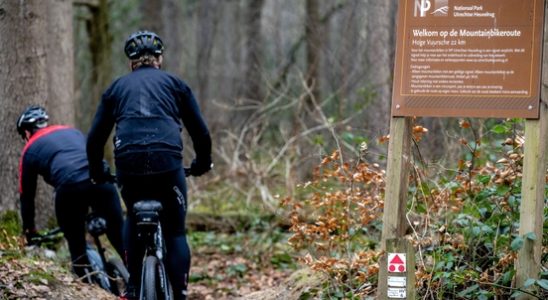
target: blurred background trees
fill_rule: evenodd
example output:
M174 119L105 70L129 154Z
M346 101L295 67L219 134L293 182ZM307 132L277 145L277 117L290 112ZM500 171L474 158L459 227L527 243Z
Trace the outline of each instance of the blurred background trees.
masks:
M388 133L395 23L397 4L366 0L311 1L262 0L200 1L187 0L126 1L89 0L74 2L75 103L79 129L87 131L101 93L111 80L129 71L122 47L129 33L139 29L155 30L163 39L166 47L164 68L182 77L193 89L214 137L215 177L235 198L258 199L272 209L276 206L275 196L282 188L291 191L296 182L307 178L321 155L339 146L349 153L356 153L360 143L367 142L371 153L383 164L386 147L377 143L376 139ZM186 160L194 155L186 150Z
M310 0L234 0L226 1L204 0L130 0L126 1L92 0L26 0L19 3L8 1L0 4L0 44L1 49L0 94L2 122L1 209L17 208L17 165L22 144L18 144L14 123L22 108L32 103L45 104L55 122L73 124L84 132L88 130L101 94L111 81L129 71L122 47L129 34L141 28L156 31L164 40L166 47L164 68L182 77L193 88L214 137L214 159L217 167L208 178L193 180L197 185L207 180L218 183L219 196L258 200L272 210L276 205L275 196L281 192L291 192L296 183L308 178L322 155L340 147L342 155L358 155L360 143L367 143L369 158L383 165L387 147L377 140L388 134L390 115L391 85L395 39L397 1L353 0L316 1ZM454 158L458 154L445 140L459 130L458 123L452 119L425 119L433 143L421 146L421 154L435 161ZM186 147L185 159L192 159L191 147ZM49 201L52 196L41 193Z

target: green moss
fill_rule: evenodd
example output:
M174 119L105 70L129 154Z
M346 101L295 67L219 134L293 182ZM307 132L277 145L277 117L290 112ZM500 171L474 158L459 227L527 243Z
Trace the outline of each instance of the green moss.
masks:
M0 214L0 228L4 229L8 235L19 235L21 231L21 224L18 213L17 212L12 210L8 210Z
M50 273L45 272L45 271L38 270L34 270L29 273L27 278L28 282L30 282L34 284L46 284L48 285L57 283L58 280Z
M56 217L52 216L54 217L49 218L46 223L46 228L54 228L58 227L58 225Z
M8 210L0 214L0 245L3 249L7 249L16 248L18 243L16 237L20 235L21 231L21 224L18 213L15 211Z

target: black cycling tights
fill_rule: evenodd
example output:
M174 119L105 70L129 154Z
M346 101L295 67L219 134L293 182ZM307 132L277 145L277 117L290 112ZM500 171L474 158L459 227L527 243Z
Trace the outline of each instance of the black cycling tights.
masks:
M55 197L55 209L57 221L67 241L72 261L74 272L81 277L85 274L85 267L90 264L86 255L85 222L90 206L95 213L104 218L107 222L107 237L112 245L123 258L122 240L122 231L123 221L121 205L117 190L113 184L105 184L93 185L90 180L68 185L64 185L57 189Z
M185 222L187 206L187 196L186 181L183 168L166 173L150 175L133 176L122 174L118 175L122 196L128 210L131 211L133 204L140 200L157 200L162 203L161 222L167 250L166 261L166 266L176 299L185 299L187 287L191 256L185 233ZM130 286L137 287L140 283L142 262L144 250L136 239L134 215L128 212L124 234L125 248L127 252L127 262L130 275Z

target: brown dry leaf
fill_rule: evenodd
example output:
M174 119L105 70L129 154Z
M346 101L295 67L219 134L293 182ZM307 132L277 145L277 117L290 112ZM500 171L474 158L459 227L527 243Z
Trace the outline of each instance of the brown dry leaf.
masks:
M464 119L460 119L459 122L459 126L462 128L470 128L471 126L470 122Z
M388 142L390 138L390 135L385 135L383 136L382 136L378 138L378 142L379 144L383 144Z

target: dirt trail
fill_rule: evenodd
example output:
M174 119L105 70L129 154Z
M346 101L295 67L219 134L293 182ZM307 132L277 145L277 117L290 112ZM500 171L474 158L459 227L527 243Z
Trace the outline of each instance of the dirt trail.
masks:
M43 257L27 257L12 256L0 251L0 299L5 300L17 299L22 300L31 299L80 300L102 300L119 299L97 286L86 284L79 281L67 269L61 262ZM194 253L191 272L192 281L189 286L189 300L210 300L236 299L258 291L267 291L277 287L281 282L291 274L292 270L279 270L257 265L245 258L232 255L225 255L218 253L210 253L204 254Z

